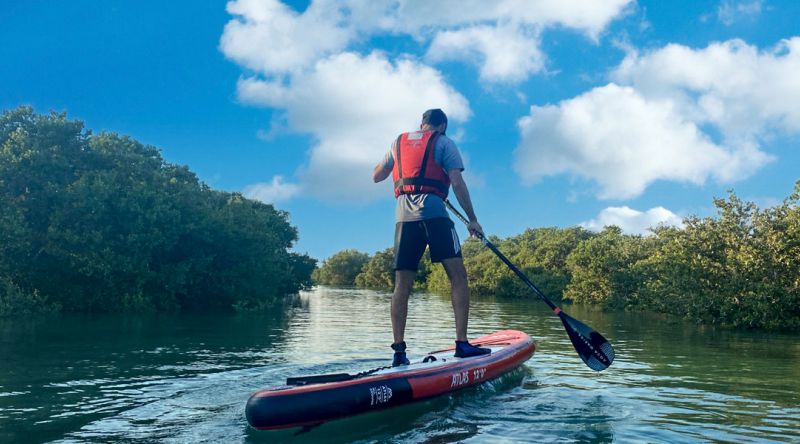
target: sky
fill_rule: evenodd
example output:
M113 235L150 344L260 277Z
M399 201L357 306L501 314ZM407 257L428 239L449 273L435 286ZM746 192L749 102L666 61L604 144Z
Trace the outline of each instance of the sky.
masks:
M791 193L800 169L800 0L449 0L232 1L72 0L68 2L0 0L0 110L30 104L37 112L64 111L93 130L121 133L159 148L166 161L187 166L214 189L238 192L286 211L300 235L294 249L322 260L348 247L372 254L393 245L394 201L390 181L372 184L371 173L399 133L416 129L425 109L442 108L449 116L448 135L455 140L465 160L465 177L479 221L488 234L509 237L530 228L582 226L595 231L613 223L628 233L645 234L656 224L680 225L684 216L714 216L713 199L730 191L763 207L775 205Z

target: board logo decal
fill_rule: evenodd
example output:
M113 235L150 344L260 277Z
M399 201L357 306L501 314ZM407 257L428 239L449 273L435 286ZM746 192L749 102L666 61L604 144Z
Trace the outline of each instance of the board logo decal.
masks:
M392 389L384 384L380 386L370 388L371 406L388 403L391 398L393 394Z
M456 387L470 383L470 373L467 369L467 371L459 372L452 374L451 387Z

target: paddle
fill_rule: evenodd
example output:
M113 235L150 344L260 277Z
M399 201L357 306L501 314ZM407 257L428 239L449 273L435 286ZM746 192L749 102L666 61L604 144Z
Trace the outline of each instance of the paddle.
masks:
M549 299L530 280L527 276L523 273L480 232L475 235L492 251L541 299L546 303L561 320L574 347L581 358L587 366L596 371L601 371L609 367L614 359L614 351L612 346L603 336L584 324L567 315ZM445 204L465 225L469 226L469 221L445 198Z

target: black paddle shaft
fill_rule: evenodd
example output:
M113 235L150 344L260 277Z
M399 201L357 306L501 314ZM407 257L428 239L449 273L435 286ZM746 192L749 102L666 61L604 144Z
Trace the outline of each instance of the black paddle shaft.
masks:
M603 336L584 324L567 315L548 298L544 294L536 285L487 239L483 233L473 233L479 239L526 284L529 288L559 316L576 351L587 366L596 371L600 371L610 366L614 359L615 354L612 346ZM469 221L445 198L445 204L465 225L469 226Z
M483 235L484 234L479 232L474 234L478 239L482 241L484 245L494 252L498 257L502 261L539 297L557 314L561 311L534 283L520 270L494 245ZM465 225L469 226L469 222L448 200L444 200L446 205Z

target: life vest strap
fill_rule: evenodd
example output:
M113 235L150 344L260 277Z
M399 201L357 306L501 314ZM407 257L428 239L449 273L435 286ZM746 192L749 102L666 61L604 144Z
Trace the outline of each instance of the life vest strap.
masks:
M394 182L395 189L400 188L402 194L409 194L402 191L404 186L415 186L419 187L424 186L428 186L436 188L443 193L447 194L449 187L440 181L432 179L424 178L415 177L411 178L402 178Z
M429 139L422 159L421 166L417 179L425 179L425 174L427 170L428 164L428 160L429 156L431 156L435 149L435 143L438 138L440 133L438 131L434 131ZM416 184L415 193L421 193L421 184Z

